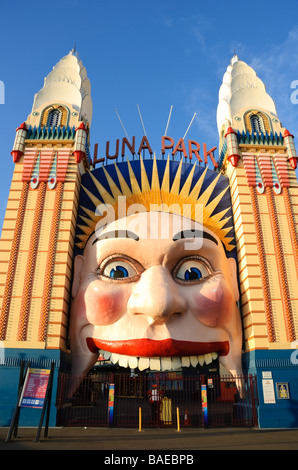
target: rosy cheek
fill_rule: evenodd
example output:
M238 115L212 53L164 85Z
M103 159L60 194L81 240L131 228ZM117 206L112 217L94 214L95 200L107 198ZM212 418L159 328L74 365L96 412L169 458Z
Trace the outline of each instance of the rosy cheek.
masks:
M192 300L192 310L194 314L202 324L211 327L215 327L224 324L230 319L232 311L233 311L232 304L234 300L232 293L225 281L217 281L215 282L207 283L202 287L198 293L194 293Z
M128 297L121 289L117 290L99 289L91 284L87 288L86 290L79 295L78 304L80 314L87 317L89 322L94 325L102 325L111 324L115 322L126 312L126 308Z

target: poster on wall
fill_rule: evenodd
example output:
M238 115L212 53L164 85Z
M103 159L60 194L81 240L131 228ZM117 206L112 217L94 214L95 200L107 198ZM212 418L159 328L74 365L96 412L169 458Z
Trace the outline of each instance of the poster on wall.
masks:
M264 401L265 404L275 404L276 402L274 390L274 386L273 381L272 379L263 379L262 382L263 391Z
M278 399L289 399L290 397L289 391L289 387L288 383L276 383L277 395Z
M50 369L39 369L29 368L27 374L22 394L20 399L19 406L23 407L36 408L43 408L45 398L50 375Z

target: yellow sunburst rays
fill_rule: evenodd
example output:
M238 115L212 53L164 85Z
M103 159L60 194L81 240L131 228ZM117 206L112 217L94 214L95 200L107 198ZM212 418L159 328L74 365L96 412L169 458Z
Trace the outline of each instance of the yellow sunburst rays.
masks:
M140 168L141 184L139 184L129 161L128 162L130 188L116 163L114 163L120 187L119 188L104 166L103 170L110 188L110 192L89 172L98 193L98 197L88 189L82 186L87 195L97 209L93 211L86 207L81 206L86 215L80 215L82 223L77 225L83 233L76 236L80 241L76 246L83 249L90 235L94 232L97 225L102 219L110 214L111 218L117 220L120 216L124 217L129 209L134 203L137 210L144 211L150 211L154 205L158 205L158 209L184 216L201 223L216 234L229 252L235 246L231 244L234 239L228 235L232 228L231 217L224 217L230 208L228 207L219 212L215 212L229 187L227 187L218 194L209 202L212 195L217 186L220 176L216 176L202 193L203 184L207 173L207 167L192 188L195 170L196 166L194 164L181 189L182 159L179 165L172 185L170 185L170 161L168 157L160 184L156 159L154 154L151 180L150 184L143 160L140 157ZM121 215L119 213L119 197L126 204L126 208L121 207ZM202 210L196 210L199 204Z

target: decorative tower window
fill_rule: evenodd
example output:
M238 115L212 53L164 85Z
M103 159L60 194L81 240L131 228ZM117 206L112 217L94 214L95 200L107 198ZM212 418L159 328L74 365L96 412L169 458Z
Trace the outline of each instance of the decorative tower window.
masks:
M259 132L257 133L263 132L263 133L265 132L265 128L263 120L260 115L254 114L253 114L250 116L250 120L252 132Z
M268 135L272 131L270 119L265 113L261 112L258 110L252 110L245 113L244 116L245 129L250 133L261 133L261 132L265 134L267 131Z
M60 126L62 114L60 110L58 109L53 109L48 113L47 124L48 127L56 127Z
M41 127L60 127L67 126L69 118L69 109L65 106L60 105L56 104L52 105L46 107L43 111L41 115L40 124Z

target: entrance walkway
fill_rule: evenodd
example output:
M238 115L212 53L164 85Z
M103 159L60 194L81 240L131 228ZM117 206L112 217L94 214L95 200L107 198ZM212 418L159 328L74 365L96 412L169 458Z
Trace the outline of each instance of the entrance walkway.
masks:
M182 452L189 454L193 454L196 459L202 457L201 451L226 450L298 450L298 430L262 430L251 428L227 428L215 429L189 428L178 431L174 429L146 429L140 432L136 429L104 428L49 428L48 439L44 439L42 430L40 442L33 442L36 436L37 428L19 428L18 437L13 439L8 444L5 441L9 428L0 428L0 450L91 450L104 451L97 455L100 460L111 455L119 450L126 451L125 455L129 455L129 451L142 451L142 458L146 459L149 452L158 450L169 451L170 454Z

